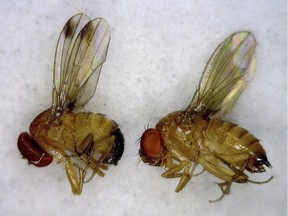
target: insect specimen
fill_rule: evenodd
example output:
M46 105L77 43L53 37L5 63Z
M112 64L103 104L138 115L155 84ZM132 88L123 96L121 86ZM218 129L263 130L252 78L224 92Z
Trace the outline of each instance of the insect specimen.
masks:
M112 164L116 165L121 158L124 150L124 139L117 123L102 114L96 114L89 112L80 112L74 113L75 109L83 107L94 95L102 66L106 59L107 51L110 39L110 31L108 23L102 18L91 20L85 14L77 14L69 19L63 29L58 40L55 56L53 78L52 105L51 107L38 115L32 122L30 126L30 135L26 132L21 133L18 139L18 147L23 157L27 159L29 164L32 164L38 167L43 167L48 165L52 162L53 158L64 164L67 176L74 194L81 194L83 183L92 179L95 174L104 176L103 170L109 169L107 165ZM86 178L89 169L92 172L90 178Z
M270 181L272 177L268 180L263 182L252 181L244 171L246 170L252 173L265 172L264 165L271 168L264 149L256 138L246 130L232 123L221 119L229 112L242 92L253 77L255 66L255 56L254 51L256 46L256 42L252 34L248 32L237 32L226 38L215 50L205 68L196 91L189 106L184 110L174 112L161 119L156 125L155 129L151 128L147 129L142 135L140 143L140 156L143 162L153 166L163 166L166 170L161 177L170 178L180 177L179 185L176 188L176 192L182 190L192 177L198 175L194 173L196 167L200 164L206 170L215 176L225 181L218 184L222 191L222 196L215 201L222 199L224 195L229 193L232 182L242 183L251 182L260 184Z

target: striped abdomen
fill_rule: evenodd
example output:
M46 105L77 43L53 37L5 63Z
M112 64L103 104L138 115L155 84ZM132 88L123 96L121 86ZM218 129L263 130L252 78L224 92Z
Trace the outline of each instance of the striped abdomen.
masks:
M70 154L76 153L76 149L80 146L87 136L92 133L94 142L99 144L95 147L100 153L104 153L110 151L104 162L110 164L117 164L123 154L124 146L124 138L116 122L106 117L105 115L82 112L76 114L72 112L66 112L54 119L52 114L49 110L43 112L36 117L30 126L30 132L32 136L44 150L48 150L48 148L59 149Z
M240 167L245 166L245 169L251 172L261 172L265 171L264 165L271 167L266 155L265 151L259 142L260 141L256 138L246 130L235 125L235 124L217 119L210 119L208 127L206 131L205 144L209 150L230 164L234 165L236 167Z

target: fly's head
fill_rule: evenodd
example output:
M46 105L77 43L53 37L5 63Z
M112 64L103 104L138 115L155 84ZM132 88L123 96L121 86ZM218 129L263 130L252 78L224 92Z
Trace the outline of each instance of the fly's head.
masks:
M24 132L20 134L18 138L18 148L23 157L27 159L29 164L32 164L38 167L43 167L48 165L53 161L53 157L44 151L38 144L27 132Z
M43 130L50 120L51 120L52 116L48 109L38 115L32 122L29 129L30 133L30 134L26 132L21 133L18 138L18 148L23 158L27 159L29 164L32 164L38 167L43 167L48 165L53 161L53 157L43 150L41 147L34 138L35 138L36 134Z
M152 166L159 166L163 165L164 161L165 155L163 140L162 140L160 132L157 130L152 128L148 128L142 135L140 141L140 148L139 153L142 161Z

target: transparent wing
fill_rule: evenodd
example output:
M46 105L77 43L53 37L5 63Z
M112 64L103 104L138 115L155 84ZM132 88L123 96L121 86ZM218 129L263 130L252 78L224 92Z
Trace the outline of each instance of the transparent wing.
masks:
M226 38L216 49L210 58L205 68L196 91L190 104L187 109L188 112L193 113L197 113L201 115L215 115L219 117L223 116L230 111L240 95L253 77L255 66L255 52L256 42L252 34L248 32L237 32Z
M63 29L59 37L56 49L54 62L53 81L54 88L53 89L53 106L58 107L62 107L61 100L64 96L63 94L64 84L69 74L67 67L72 50L76 39L78 35L83 28L90 20L86 15L82 14L76 14L68 20Z
M89 18L83 14L77 14L68 20L59 38L55 56L54 74L53 103L53 109L62 110L72 109L78 106L84 106L91 98L94 95L103 62L105 62L110 38L110 32L108 23L103 19L100 18L89 21Z

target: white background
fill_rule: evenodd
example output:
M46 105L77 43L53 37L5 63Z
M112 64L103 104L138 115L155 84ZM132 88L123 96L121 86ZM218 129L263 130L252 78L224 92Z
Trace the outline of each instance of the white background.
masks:
M96 0L68 1L70 0L32 1L0 0L0 62L0 91L1 97L0 110L0 156L1 160L0 203L0 215L118 215L222 215L287 215L287 172L286 91L287 71L286 48L287 44L286 33L286 1L215 0L203 1L168 1ZM221 181L207 172L191 180L184 190L177 194L173 191L178 183L178 179L165 179L161 177L162 169L148 166L139 161L137 141L148 123L151 125L170 112L184 108L189 104L205 65L216 46L230 34L242 30L248 30L254 34L258 44L256 52L257 64L254 78L227 119L242 126L258 137L266 150L273 169L268 169L266 173L250 175L254 180L265 180L273 174L274 178L270 183L264 185L246 184L233 184L229 195L219 202L210 204L208 201L219 197L221 193L215 182ZM82 11L92 18L103 17L109 22L112 34L107 60L103 67L96 94L84 110L105 113L120 124L126 143L125 152L117 167L110 167L104 178L96 177L89 183L84 185L82 196L73 196L63 166L55 162L46 168L38 168L28 165L26 161L22 160L16 144L19 133L28 130L29 125L35 116L51 105L52 76L54 52L58 36L66 21L73 15Z

